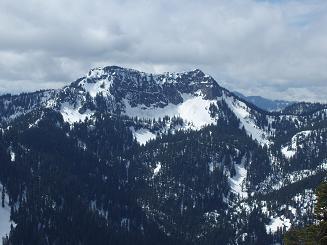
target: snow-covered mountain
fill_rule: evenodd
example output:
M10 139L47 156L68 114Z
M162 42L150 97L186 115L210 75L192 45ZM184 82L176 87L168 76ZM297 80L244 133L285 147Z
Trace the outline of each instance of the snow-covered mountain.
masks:
M257 115L251 105L239 100L227 90L219 86L217 82L210 76L197 69L189 72L157 74L149 74L130 69L113 66L108 67L92 69L86 76L79 79L62 89L42 91L16 96L7 95L0 97L0 109L3 121L7 121L38 108L50 108L59 111L65 120L71 124L76 122L83 121L87 118L91 118L96 112L109 113L142 119L156 120L166 117L180 117L183 121L183 128L197 129L213 123L218 120L211 115L210 106L218 106L221 101L225 102L241 121L249 135L263 144L268 143L269 133L257 125Z
M164 244L179 241L193 244L213 242L239 244L254 244L259 241L266 242L280 241L281 234L293 225L303 225L312 220L312 202L316 185L326 177L327 165L327 106L320 104L294 104L279 112L267 112L223 88L210 76L197 69L189 72L154 74L113 66L93 69L84 77L80 78L61 89L0 96L0 167L5 170L0 173L0 182L4 187L2 191L12 210L13 231L9 238L24 241L25 228L29 225L43 234L42 239L52 239L66 232L59 229L63 225L72 226L60 220L51 221L51 211L57 217L67 214L71 215L72 195L81 207L81 213L89 213L88 221L98 228L99 239L107 236L108 231L124 244L121 234L128 233L128 240L135 236L147 243L156 238L149 235L154 230ZM70 233L89 239L79 231L91 228L86 225ZM71 216L71 221L80 224L80 215ZM32 210L39 205L44 212L39 213ZM39 180L43 183L44 189L36 186ZM70 186L78 195L68 192ZM223 226L229 232L220 232Z

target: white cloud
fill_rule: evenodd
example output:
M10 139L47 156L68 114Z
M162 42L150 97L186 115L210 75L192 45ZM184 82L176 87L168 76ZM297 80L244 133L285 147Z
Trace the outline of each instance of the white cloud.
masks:
M321 91L327 92L327 28L327 2L322 0L300 1L209 0L205 1L187 0L174 1L126 0L66 1L60 0L54 1L28 0L15 1L1 0L0 8L0 91L17 91L9 86L10 82L28 81L30 88L42 88L70 82L83 75L92 67L100 65L121 65L152 72L185 70L199 68L210 74L228 88L238 90L247 94L257 94L269 97L326 101Z

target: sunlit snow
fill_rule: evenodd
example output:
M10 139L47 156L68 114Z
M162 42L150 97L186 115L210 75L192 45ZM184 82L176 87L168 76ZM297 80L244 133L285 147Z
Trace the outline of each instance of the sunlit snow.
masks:
M106 79L98 80L95 82L88 82L87 78L80 82L80 84L84 89L85 91L89 93L91 97L96 97L97 94L101 94L107 96L110 94L110 91L109 91L112 84L112 80L110 79L104 78ZM100 70L92 70L90 71L91 75L87 77L96 78L100 78L104 75L104 71L102 69Z
M282 154L288 159L292 157L296 154L297 146L299 142L305 140L311 132L311 130L305 130L307 131L302 131L297 133L292 137L291 142L282 147L281 150Z
M265 192L272 190L278 190L284 186L286 186L293 183L298 182L304 179L317 174L319 171L323 170L327 171L327 160L325 160L322 164L318 165L315 169L304 169L295 171L281 175L268 176L265 180L261 182L260 187L261 185L260 189L265 190Z
M138 130L134 131L136 130L132 127L131 126L131 130L136 140L140 145L144 145L149 141L156 138L156 135L151 132L147 129L142 128Z
M210 172L211 174L214 170L214 163L212 161L208 162L209 173Z
M232 192L236 193L234 194L239 194L241 198L247 198L248 195L246 191L244 191L245 187L245 180L247 175L247 171L245 168L243 163L241 164L235 164L235 169L236 173L234 177L228 179Z
M291 148L290 146L284 146L286 147L282 147L281 151L284 156L289 159L290 158L291 158L296 154L296 150Z
M210 104L215 102L211 100L204 100L201 96L197 96L183 95L184 102L176 105L170 104L162 108L154 107L148 107L140 105L136 107L131 107L129 103L126 99L124 100L125 106L125 114L131 117L137 117L143 119L157 119L162 118L166 116L172 117L177 116L181 117L187 124L186 128L199 129L206 125L214 123L215 119L210 116L209 110Z
M290 220L286 218L283 216L280 217L276 217L271 219L271 221L269 225L266 225L266 229L267 233L273 233L277 232L278 228L282 229L283 228L285 227L287 231L291 226Z
M12 149L10 149L10 154L11 162L15 162L16 156L15 152L12 151Z
M8 235L9 235L11 223L10 218L10 214L9 199L8 195L5 195L5 207L2 207L1 202L0 205L0 239L5 236ZM2 192L2 186L0 183L0 195Z
M88 117L90 117L94 114L89 110L88 110L84 113L83 114L79 113L78 109L73 107L72 105L66 102L61 105L61 109L60 111L63 117L64 121L69 123L72 124L76 122L83 121Z
M270 141L268 139L268 133L262 129L259 128L251 117L250 110L246 104L238 100L235 100L234 97L224 94L224 97L225 101L229 107L239 119L242 125L245 129L248 135L252 136L252 138L256 140L262 145L270 145Z
M161 169L161 162L158 162L155 168L154 169L154 176L158 174Z

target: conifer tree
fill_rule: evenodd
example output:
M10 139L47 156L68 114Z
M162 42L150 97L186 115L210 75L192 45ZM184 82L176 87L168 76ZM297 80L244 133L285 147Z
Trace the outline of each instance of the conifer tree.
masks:
M284 241L285 245L312 244L323 245L327 245L327 182L324 182L318 187L316 192L317 198L317 202L315 208L315 214L318 224L314 224L302 229L293 229L286 233L284 237Z

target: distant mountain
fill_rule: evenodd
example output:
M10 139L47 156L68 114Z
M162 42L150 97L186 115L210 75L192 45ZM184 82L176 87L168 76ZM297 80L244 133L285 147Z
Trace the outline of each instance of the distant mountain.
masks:
M293 226L304 226L313 222L313 207L316 186L327 177L327 110L324 105L306 104L294 104L279 112L269 112L258 107L220 86L212 77L197 69L189 72L154 74L113 66L91 70L83 77L62 88L15 95L0 96L0 234L4 244L179 244L279 244L285 232Z
M327 109L327 104L317 103L304 102L300 102L298 103L292 104L286 107L281 111L286 114L299 115L309 115L315 112L321 111L325 109Z
M264 110L269 111L279 111L290 105L291 105L297 102L292 101L276 100L272 100L259 96L246 96L241 93L234 91L233 93L237 95L239 97L251 103Z

